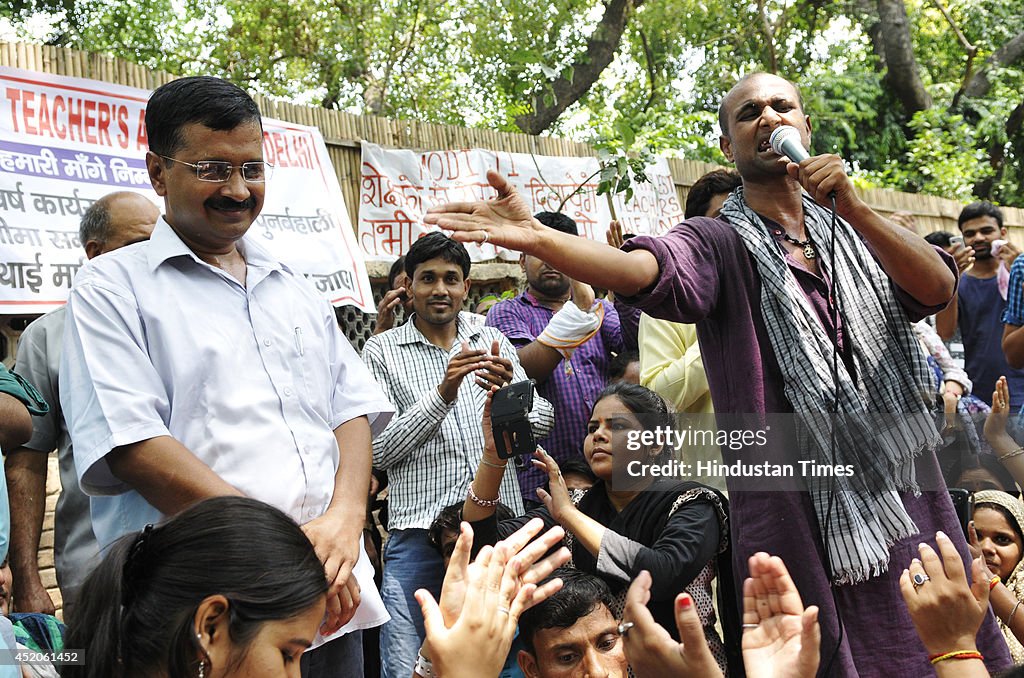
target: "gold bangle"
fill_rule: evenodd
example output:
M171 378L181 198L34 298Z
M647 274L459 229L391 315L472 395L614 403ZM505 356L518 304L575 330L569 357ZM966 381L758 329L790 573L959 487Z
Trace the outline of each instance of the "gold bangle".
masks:
M1000 462L1010 458L1016 457L1024 454L1024 446L1022 446L1011 452L999 456L998 459Z

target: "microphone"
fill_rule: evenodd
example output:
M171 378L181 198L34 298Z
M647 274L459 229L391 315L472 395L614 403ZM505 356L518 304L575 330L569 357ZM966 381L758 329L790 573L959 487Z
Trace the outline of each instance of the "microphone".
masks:
M771 134L769 138L769 144L773 152L781 156L787 156L793 163L798 163L807 158L810 157L808 152L804 147L801 140L799 131L795 128L786 124L775 129Z

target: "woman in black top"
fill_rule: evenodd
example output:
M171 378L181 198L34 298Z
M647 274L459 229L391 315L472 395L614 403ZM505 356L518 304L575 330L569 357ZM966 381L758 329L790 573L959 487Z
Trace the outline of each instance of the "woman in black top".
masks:
M563 525L575 568L598 575L608 583L621 606L629 583L644 569L652 573L650 608L655 619L675 636L673 600L685 588L695 600L711 650L725 670L726 651L715 630L715 612L712 605L711 582L718 575L725 636L739 638L739 626L728 553L727 502L719 492L700 483L647 476L632 479L623 472L632 460L645 467L671 460L672 450L663 446L642 445L641 431L673 426L673 418L662 398L648 389L622 382L610 385L599 395L592 412L584 445L584 456L598 480L589 490L568 492L555 459L538 450L534 464L549 473L549 491L537 490L544 506L500 523L494 518L494 506L507 461L497 457L491 433L489 417L490 397L484 415L485 451L463 508L463 518L473 524L474 546L497 542L534 517L541 517L549 525ZM742 667L737 644L730 643L736 650L737 661L729 664Z

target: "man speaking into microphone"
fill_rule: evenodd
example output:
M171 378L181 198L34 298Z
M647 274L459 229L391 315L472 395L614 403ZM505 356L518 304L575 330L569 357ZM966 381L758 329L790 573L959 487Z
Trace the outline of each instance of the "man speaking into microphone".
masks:
M742 176L743 184L727 200L718 219L694 217L659 237L637 236L617 250L595 241L568 237L533 220L530 207L498 173L487 175L499 197L488 202L454 203L430 210L425 221L456 232L459 240L486 241L540 257L570 277L610 290L654 317L696 325L715 410L719 414L792 413L797 421L819 421L836 406L844 424L828 431L809 426L787 443L797 460L853 466L854 476L807 483L801 491L772 491L729 483L735 577L742 584L749 556L760 550L783 557L806 605L818 605L822 636L820 673L832 676L929 675L932 667L900 596L899 577L918 552L917 545L942 531L955 541L965 562L969 554L947 492L943 492L933 450L938 434L926 417L931 378L909 324L946 306L957 288L956 266L950 257L876 213L856 195L841 158L834 155L807 156L812 127L795 85L772 74L756 73L741 79L725 96L719 109L720 147ZM988 615L976 640L991 670L1009 667L1010 658L993 620ZM760 462L754 447L737 452L723 449L724 462ZM772 149L770 135L785 125L796 140L775 139L779 150L798 156L799 164ZM871 429L868 413L890 413L891 427ZM833 305L838 291L841 314Z

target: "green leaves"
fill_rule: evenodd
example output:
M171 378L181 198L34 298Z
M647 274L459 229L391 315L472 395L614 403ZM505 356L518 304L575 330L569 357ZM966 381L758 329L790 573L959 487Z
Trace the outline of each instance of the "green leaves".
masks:
M762 0L740 3L729 0L633 0L611 64L579 99L560 86L586 76L588 42L612 0L287 0L11 0L0 11L23 35L47 16L53 27L35 33L43 41L113 55L176 74L216 74L268 95L360 113L515 131L517 121L557 101L576 101L545 131L595 144L601 158L600 191L630 196L653 154L676 155L709 162L725 162L719 150L716 107L729 86L744 73L772 68L801 84L805 110L812 117L814 151L838 153L854 167L859 183L968 198L974 189L1005 203L1024 204L1024 139L1019 128L1005 129L1009 113L1023 100L1024 64L1020 60L987 70L990 86L983 96L962 97L954 111L948 109L965 79L967 56L947 21L930 0L906 0L914 57L934 106L907 120L884 83L885 63L874 48L868 30L878 22L872 0ZM943 0L950 16L977 51L973 73L1024 27L1024 0Z

